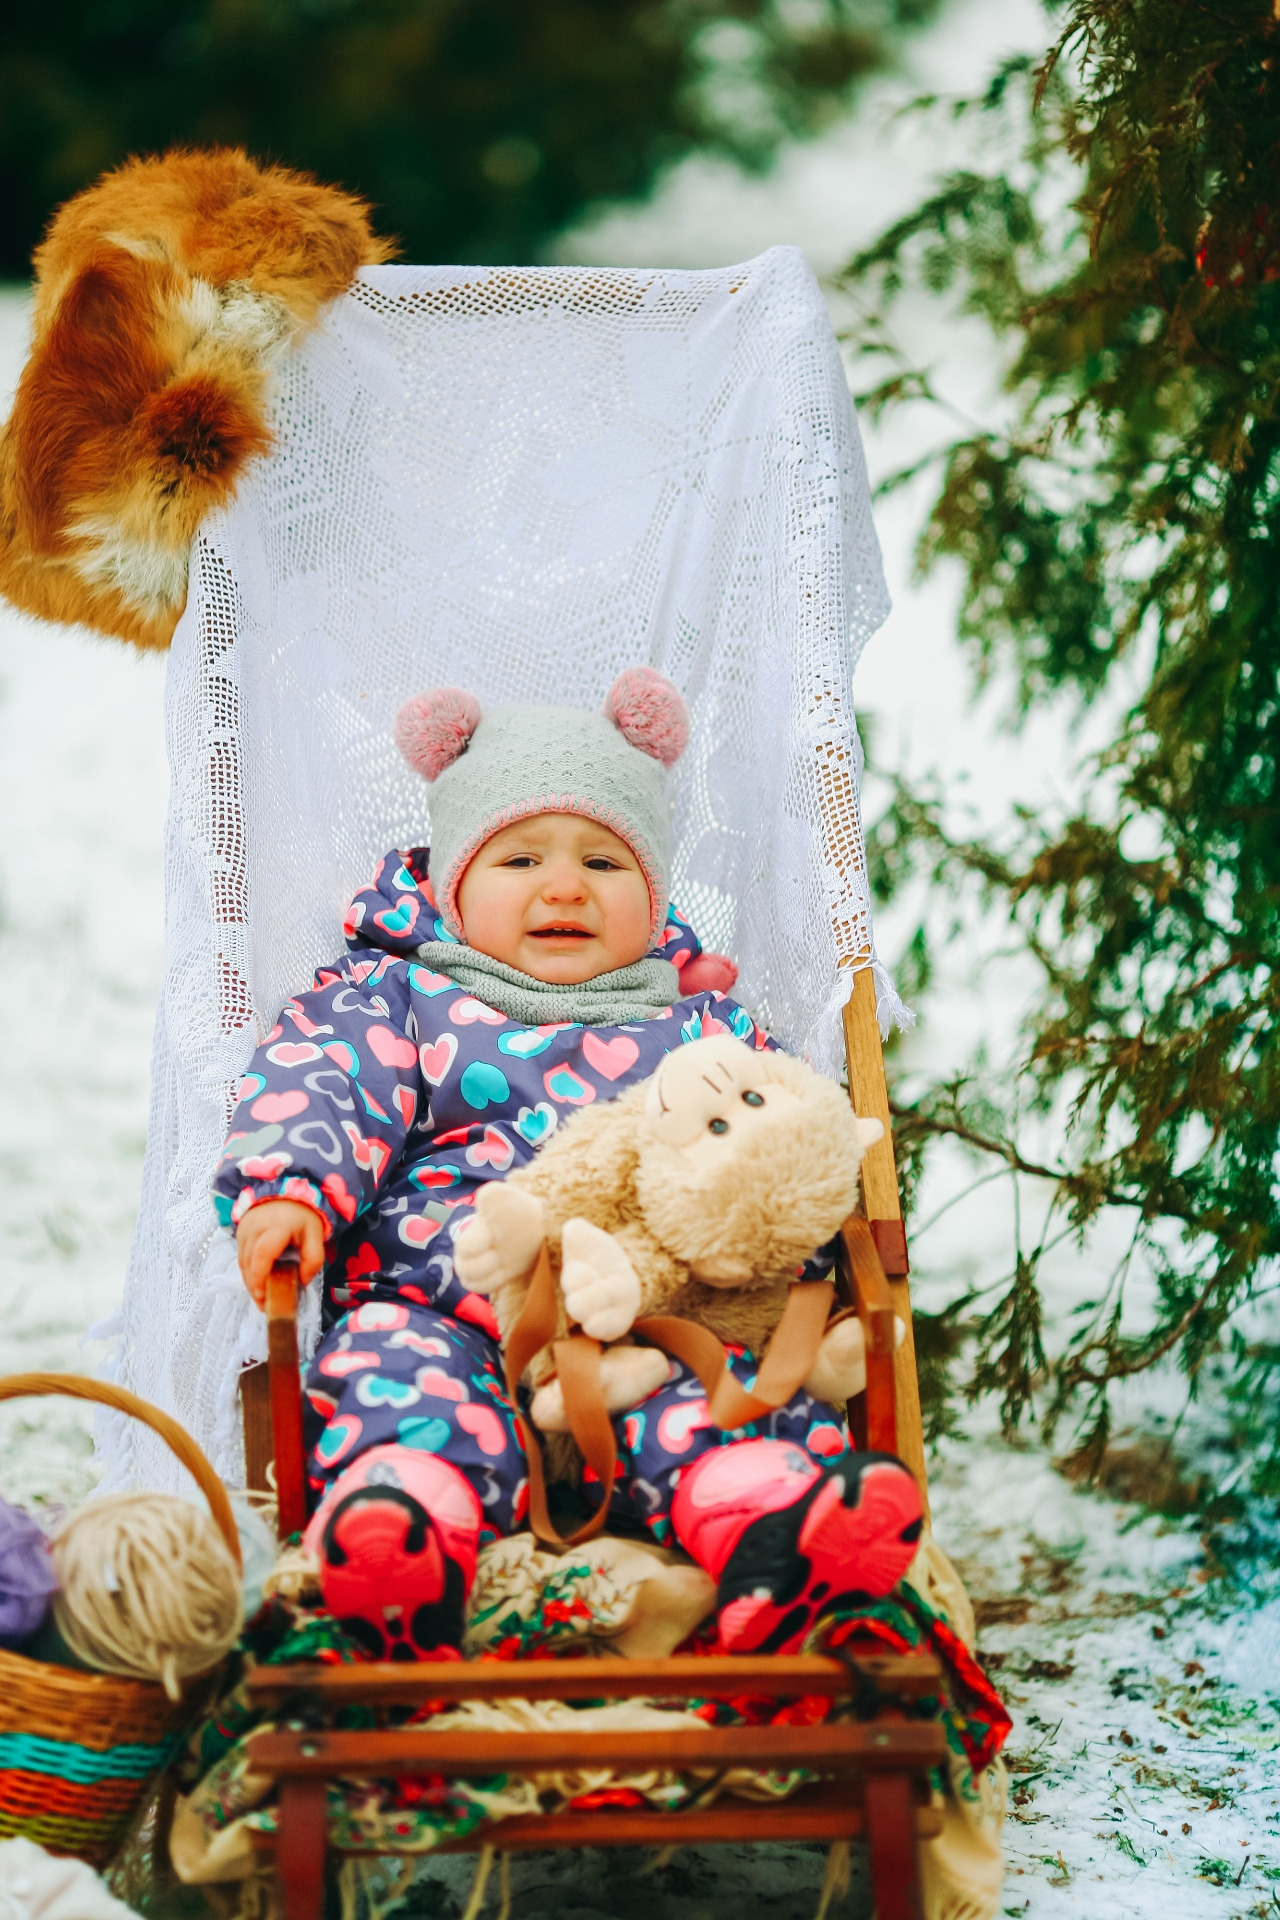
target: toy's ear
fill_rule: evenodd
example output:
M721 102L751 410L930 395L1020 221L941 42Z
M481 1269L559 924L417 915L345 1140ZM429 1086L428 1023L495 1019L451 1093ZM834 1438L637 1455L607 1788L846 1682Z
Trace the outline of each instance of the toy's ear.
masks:
M653 668L637 667L624 670L613 683L603 707L604 716L612 722L629 742L669 768L679 759L687 744L689 728L688 715L684 700L676 687Z
M861 1152L865 1152L871 1145L882 1139L884 1130L880 1120L874 1118L860 1119L855 1120L855 1131Z
M447 687L430 689L412 697L400 708L393 728L396 744L409 765L431 783L465 751L483 714L477 697L460 689Z

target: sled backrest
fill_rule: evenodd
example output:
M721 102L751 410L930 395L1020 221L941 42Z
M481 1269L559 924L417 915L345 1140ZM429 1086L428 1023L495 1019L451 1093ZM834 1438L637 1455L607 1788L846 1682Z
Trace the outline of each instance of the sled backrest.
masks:
M370 267L283 366L275 411L276 451L247 475L234 505L204 524L169 665L168 726L173 785L167 844L167 947L143 1202L125 1302L120 1367L127 1382L183 1419L229 1478L241 1467L235 1381L265 1351L265 1331L238 1282L230 1240L214 1232L207 1188L240 1073L286 997L335 951L343 904L388 847L429 839L427 793L396 756L389 723L407 693L432 684L461 684L487 704L506 698L596 705L622 666L650 663L679 683L691 709L691 744L673 779L674 897L710 946L735 954L742 997L784 1044L838 1074L851 969L861 982L852 1017L878 1064L875 1006L890 1014L893 990L874 959L858 803L861 758L849 687L858 651L888 610L856 422L821 294L799 254L779 248L738 268L700 272ZM122 1434L116 1473L165 1485L164 1460L131 1456ZM884 1153L876 1219L891 1219L891 1158ZM854 1084L859 1107L876 1112L879 1095Z

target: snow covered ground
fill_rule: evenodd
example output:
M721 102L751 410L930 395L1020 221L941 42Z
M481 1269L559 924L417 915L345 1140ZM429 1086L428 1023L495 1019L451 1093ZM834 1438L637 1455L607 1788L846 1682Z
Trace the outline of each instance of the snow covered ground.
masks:
M941 1449L932 1477L936 1532L960 1563L979 1606L983 1647L1015 1713L1005 1914L1233 1920L1280 1911L1280 1603L1246 1612L1208 1565L1196 1527L1070 1486L1035 1429L1014 1446L1000 1439L992 1410L980 1407ZM161 840L166 780L162 728L163 663L89 637L44 627L0 608L0 1312L0 1373L36 1367L90 1370L102 1348L85 1336L119 1298L140 1175L151 1021L161 962ZM612 213L564 242L566 259L711 264L794 241L827 273L908 199L940 159L931 138L891 116L917 87L973 85L1000 51L1044 44L1043 18L1026 0L957 3L913 56L912 71L875 88L856 121L787 156L768 179L752 183L699 160L682 169L648 208ZM874 714L880 762L943 773L989 818L1015 793L1034 803L1068 790L1091 728L1073 737L1062 718L1045 717L1016 737L1002 729L997 704L969 707L967 673L952 640L952 583L912 584L911 543L922 494L896 497L879 516L896 610L858 672L859 707ZM94 1482L87 1416L66 1402L0 1407L0 1491L21 1501L75 1503ZM1026 983L993 970L959 942L903 1057L922 1071L962 1060L979 1034L1007 1042ZM930 1309L1008 1273L1014 1232L1011 1196L998 1184L951 1208L914 1246L918 1299ZM1103 1240L1081 1255L1064 1244L1047 1270L1056 1325L1096 1283L1112 1252ZM1144 1384L1124 1408L1135 1434L1163 1431L1181 1408L1176 1380ZM0 389L16 379L25 322L22 293L0 294ZM948 331L948 367L968 395L991 383L977 335ZM782 1907L734 1866L719 1888L741 1920ZM562 1882L551 1904L583 1914L622 1912L603 1884ZM963 1162L942 1160L918 1211L923 1221L973 1176ZM706 1916L718 1904L696 1872L681 1895L664 1880L660 1910ZM901 438L871 441L872 466L883 473L903 456ZM1029 1188L1020 1197L1030 1232L1041 1199ZM888 918L881 939L890 956L902 925ZM461 1862L441 1876L456 1898Z
M167 784L162 726L163 664L120 647L23 618L0 606L0 1168L0 1370L90 1370L100 1348L83 1337L118 1302L138 1194L146 1120L150 1035L162 963L161 836ZM0 1407L0 1492L23 1501L74 1501L92 1486L90 1413L71 1402L40 1400ZM0 296L0 391L11 389L21 362L26 324L26 296L10 290Z

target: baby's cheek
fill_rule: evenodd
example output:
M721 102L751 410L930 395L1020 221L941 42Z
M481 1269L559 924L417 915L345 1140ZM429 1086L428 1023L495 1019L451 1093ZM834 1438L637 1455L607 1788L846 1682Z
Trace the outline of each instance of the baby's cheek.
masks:
M651 943L652 906L647 883L642 874L618 875L618 883L609 889L602 901L605 940L616 965L630 964L644 956Z
M471 867L466 872L457 893L458 913L467 943L477 950L499 960L512 961L520 940L525 889L499 870Z

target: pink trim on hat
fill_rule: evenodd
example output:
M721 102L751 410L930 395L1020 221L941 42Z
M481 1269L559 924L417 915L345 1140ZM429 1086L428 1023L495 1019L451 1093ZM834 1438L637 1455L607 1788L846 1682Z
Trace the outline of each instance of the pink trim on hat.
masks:
M480 830L464 845L435 889L441 918L455 938L466 938L457 906L457 890L469 864L487 841L506 827L522 819L545 813L560 813L589 818L608 828L627 844L639 862L651 900L651 941L656 940L666 921L666 903L662 901L661 876L647 851L636 843L627 821L614 811L568 795L550 796L516 803L491 815Z

